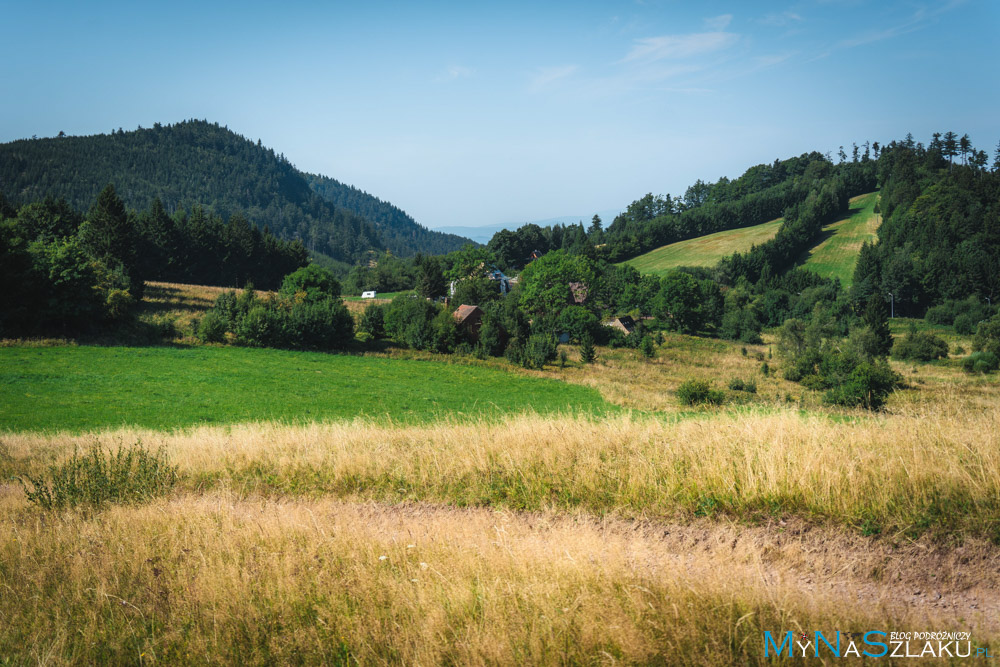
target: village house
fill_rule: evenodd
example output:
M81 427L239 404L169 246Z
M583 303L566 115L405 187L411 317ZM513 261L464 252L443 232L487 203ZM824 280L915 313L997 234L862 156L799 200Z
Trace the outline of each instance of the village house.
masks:
M474 341L478 339L484 313L479 306L462 304L454 311L453 315L458 326L469 339Z
M604 326L620 330L626 335L631 334L635 329L636 325L634 319L630 316L622 316L602 323Z

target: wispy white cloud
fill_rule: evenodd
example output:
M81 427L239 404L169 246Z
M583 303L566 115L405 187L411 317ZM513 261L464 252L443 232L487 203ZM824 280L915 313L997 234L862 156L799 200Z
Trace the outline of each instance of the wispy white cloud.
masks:
M579 65L564 65L562 66L540 67L535 72L530 81L529 88L532 92L538 92L545 89L558 80L563 79L572 75L579 69Z
M686 58L713 53L729 47L736 43L738 36L733 33L717 31L713 32L697 33L683 35L667 35L637 39L628 54L619 62L650 62L669 58L673 59Z
M907 19L897 24L883 29L868 31L838 42L836 46L840 48L851 48L889 39L902 35L920 30L929 25L932 20L938 16L965 4L966 0L949 0L936 8L929 10L924 7L919 8Z
M450 65L444 71L435 77L435 81L441 82L452 81L457 79L470 78L475 74L475 70L471 68L457 65Z
M802 22L805 19L799 14L792 11L785 11L778 13L771 13L758 20L759 23L766 25L778 27L785 27Z
M724 14L719 16L708 18L704 21L706 28L713 31L723 31L729 26L733 18L733 14Z
M784 62L797 55L797 52L786 52L788 53L779 54L765 55L754 57L751 62L755 70L770 67Z

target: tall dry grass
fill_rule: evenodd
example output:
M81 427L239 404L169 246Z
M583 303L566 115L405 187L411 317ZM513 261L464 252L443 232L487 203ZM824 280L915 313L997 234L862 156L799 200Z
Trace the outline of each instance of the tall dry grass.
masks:
M163 447L180 469L180 485L190 490L224 487L241 494L335 495L344 498L387 501L420 500L463 506L486 506L516 509L580 509L600 514L678 516L723 514L748 519L796 515L852 525L867 533L896 531L958 537L970 535L1000 540L1000 404L976 414L942 405L933 410L915 407L904 413L838 421L822 415L805 415L789 410L712 415L673 422L624 415L598 421L580 417L519 416L500 423L439 422L426 426L390 426L361 422L291 426L269 423L191 429L172 433L121 431L86 436L13 434L3 436L7 456L0 463L0 474L38 473L46 463L67 455L75 446L96 441L108 446L140 440L150 448Z
M596 522L579 517L523 516L480 510L350 505L329 501L238 500L223 492L175 498L140 507L116 507L97 514L70 512L48 516L27 510L14 499L0 499L0 657L19 663L164 664L606 664L650 662L711 665L764 663L762 630L866 631L873 628L973 630L979 643L996 633L989 619L937 608L917 609L893 603L891 588L859 584L847 595L763 557L764 546L737 547L738 529L690 536L677 545L659 537L659 530Z

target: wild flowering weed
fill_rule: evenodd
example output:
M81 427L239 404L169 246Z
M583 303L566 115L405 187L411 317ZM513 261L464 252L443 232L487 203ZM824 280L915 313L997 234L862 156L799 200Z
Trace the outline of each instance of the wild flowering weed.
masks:
M163 449L151 453L138 441L131 445L119 447L115 453L99 445L93 445L86 454L81 454L75 447L72 457L63 463L49 466L47 476L17 478L24 490L29 501L47 510L67 508L83 504L90 505L138 502L168 493L177 482L177 467L169 463Z

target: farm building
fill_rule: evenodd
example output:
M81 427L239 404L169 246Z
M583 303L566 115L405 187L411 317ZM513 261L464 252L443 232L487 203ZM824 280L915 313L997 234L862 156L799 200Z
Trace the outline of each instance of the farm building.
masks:
M478 335L482 324L483 311L478 306L462 304L455 310L453 314L458 326L467 336L473 340L478 339Z
M632 333L635 329L635 322L631 316L623 316L604 322L603 325L609 327L620 330L627 335Z

